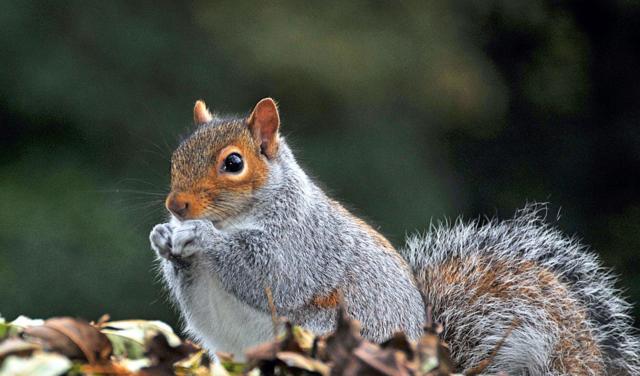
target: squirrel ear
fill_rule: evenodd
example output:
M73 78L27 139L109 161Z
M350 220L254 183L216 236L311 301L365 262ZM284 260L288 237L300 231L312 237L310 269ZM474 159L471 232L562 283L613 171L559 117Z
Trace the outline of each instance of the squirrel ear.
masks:
M197 100L194 107L194 122L196 125L203 124L207 123L213 120L213 116L212 115L207 108L205 102L201 100Z
M278 149L278 132L280 121L278 110L275 101L271 98L264 98L257 103L253 111L247 120L248 126L255 140L260 144L261 152L270 159L274 157Z

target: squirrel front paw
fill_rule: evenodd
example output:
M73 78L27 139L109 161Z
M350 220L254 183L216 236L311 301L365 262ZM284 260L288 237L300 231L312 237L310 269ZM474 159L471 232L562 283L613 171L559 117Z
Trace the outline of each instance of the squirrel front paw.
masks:
M175 224L164 223L156 225L152 230L149 237L152 249L161 257L173 261L189 257L211 246L218 231L211 222L202 220L190 220Z
M151 247L159 256L167 259L170 257L172 248L172 227L167 223L155 225L149 236Z
M210 247L214 238L218 231L211 222L203 220L188 220L179 224L172 229L172 237L171 241L172 245L170 255L176 258L185 258Z

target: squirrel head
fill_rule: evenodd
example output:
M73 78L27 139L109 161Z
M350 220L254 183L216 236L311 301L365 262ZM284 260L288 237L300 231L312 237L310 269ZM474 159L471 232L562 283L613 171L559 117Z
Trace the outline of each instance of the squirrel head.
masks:
M239 214L251 204L254 191L265 184L269 171L270 161L276 157L280 140L278 131L280 122L277 106L272 98L264 98L258 102L249 116L245 118L223 119L212 116L203 101L197 101L194 108L194 121L198 127L173 153L171 161L171 191L165 201L166 208L178 219L209 219L216 223Z

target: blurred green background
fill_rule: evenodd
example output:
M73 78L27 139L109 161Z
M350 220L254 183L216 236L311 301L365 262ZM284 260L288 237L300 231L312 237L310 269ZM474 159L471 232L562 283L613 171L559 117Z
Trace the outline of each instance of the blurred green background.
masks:
M0 0L0 313L10 319L19 314L41 317L71 315L94 319L107 312L115 318L159 318L176 324L176 315L166 300L153 266L147 238L151 227L165 218L162 202L168 186L169 155L181 136L191 129L193 101L202 97L215 112L247 113L260 98L271 95L280 102L284 133L307 170L338 198L380 227L399 246L406 232L425 229L431 218L492 216L509 217L528 201L550 201L551 219L560 211L559 227L592 246L621 277L620 285L634 303L640 302L640 54L640 5L635 1L542 1L538 0L456 1L192 2L68 2Z

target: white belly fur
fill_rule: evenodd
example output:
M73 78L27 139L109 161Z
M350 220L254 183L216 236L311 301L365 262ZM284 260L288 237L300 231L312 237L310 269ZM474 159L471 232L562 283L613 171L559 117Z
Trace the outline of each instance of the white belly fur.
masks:
M271 316L255 309L241 302L223 289L219 281L213 276L205 272L200 274L199 280L193 284L189 293L189 307L183 307L188 331L193 336L206 348L211 352L220 351L233 353L238 360L244 358L244 351L248 347L270 340L273 335L273 330Z

